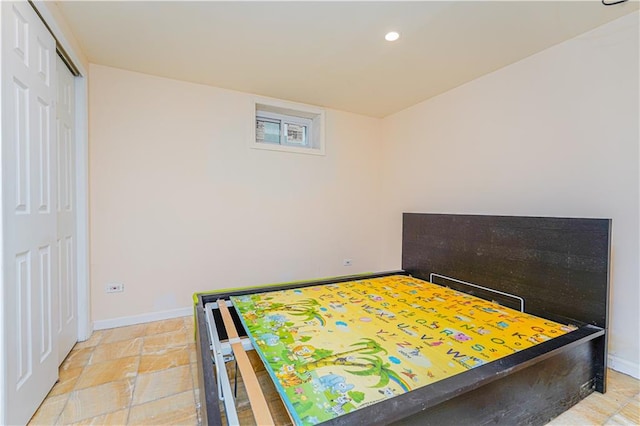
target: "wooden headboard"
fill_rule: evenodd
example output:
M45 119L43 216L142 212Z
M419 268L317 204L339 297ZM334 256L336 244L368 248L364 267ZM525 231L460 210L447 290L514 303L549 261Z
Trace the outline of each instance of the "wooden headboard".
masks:
M428 281L432 273L450 277L521 297L524 301L525 312L565 323L587 323L607 329L608 308L611 219L599 219L466 215L404 213L403 220L402 266L410 274ZM484 290L432 275L434 282L486 298Z

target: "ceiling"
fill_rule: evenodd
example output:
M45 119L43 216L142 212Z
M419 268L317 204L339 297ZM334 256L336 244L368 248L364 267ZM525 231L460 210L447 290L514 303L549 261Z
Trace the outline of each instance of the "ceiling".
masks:
M606 7L596 0L583 1L398 1L352 2L134 1L61 1L57 3L90 62L160 76L343 110L376 117L384 117L524 58L621 16L639 10L637 1ZM398 41L386 42L383 35L392 29L402 34Z

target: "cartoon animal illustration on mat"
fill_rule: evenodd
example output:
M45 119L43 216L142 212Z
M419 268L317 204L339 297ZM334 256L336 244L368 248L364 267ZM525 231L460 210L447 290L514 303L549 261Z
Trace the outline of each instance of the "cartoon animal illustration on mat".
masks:
M287 322L287 318L283 315L278 314L274 315L269 315L265 318L273 323L273 324L271 328L275 330L279 329L280 328Z
M299 385L305 383L302 379L295 375L292 375L280 376L276 374L280 381L283 387L291 387Z
M378 392L388 398L390 398L394 396L395 394L394 390L388 387L384 387L386 388L380 389L379 388Z
M276 376L284 387L290 387L299 385L305 383L302 379L295 374L295 369L293 365L286 364L282 366L279 370L275 372Z
M345 377L335 374L330 374L323 376L319 377L318 379L321 385L328 389L330 389L334 392L339 394L343 394L354 388L354 384L347 384Z
M275 346L279 343L280 339L278 336L270 333L265 333L260 336L260 340L263 340L267 346Z
M297 356L302 358L306 360L310 359L316 348L310 345L303 344L305 345L299 345L293 348L293 353Z
M345 395L341 395L331 401L337 404L343 405L347 403L351 402L352 399L349 397Z
M343 357L339 357L335 359L335 364L338 365L350 363L352 363L356 361L356 358L353 356L347 356Z
M473 368L484 364L485 362L482 360L478 358L471 356L463 356L465 357L453 359L455 360L455 361L464 366L467 368Z
M247 311L249 312L245 312L243 315L245 319L251 322L255 321L258 317L255 312L256 311Z
M343 410L343 405L337 404L332 406L331 406L326 410L328 413L335 414L335 416L338 416L343 415L346 413L344 409Z
M471 340L472 340L472 338L463 333L459 332L455 334L454 335L453 337L456 341L463 342Z
M527 340L533 343L541 343L543 342L551 339L552 338L542 333L539 333L535 334L529 338Z
M404 368L402 372L400 373L406 376L413 381L416 382L419 380L416 373L413 373L412 369L410 369Z
M328 408L327 412L339 415L345 414L345 410L344 406L353 400L347 396L343 395L339 396L339 397L332 400L333 404L333 405Z

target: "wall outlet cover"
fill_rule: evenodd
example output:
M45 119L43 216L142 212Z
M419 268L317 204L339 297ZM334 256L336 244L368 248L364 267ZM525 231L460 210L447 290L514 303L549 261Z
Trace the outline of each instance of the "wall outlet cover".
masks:
M110 283L106 285L106 293L124 292L124 284L118 283Z

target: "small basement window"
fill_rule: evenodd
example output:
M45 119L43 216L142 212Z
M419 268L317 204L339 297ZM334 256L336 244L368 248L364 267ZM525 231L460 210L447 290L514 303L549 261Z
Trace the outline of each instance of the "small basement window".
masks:
M324 117L324 111L317 108L281 101L261 99L255 102L253 111L254 127L251 144L253 148L312 154L324 155L324 139L323 135Z

